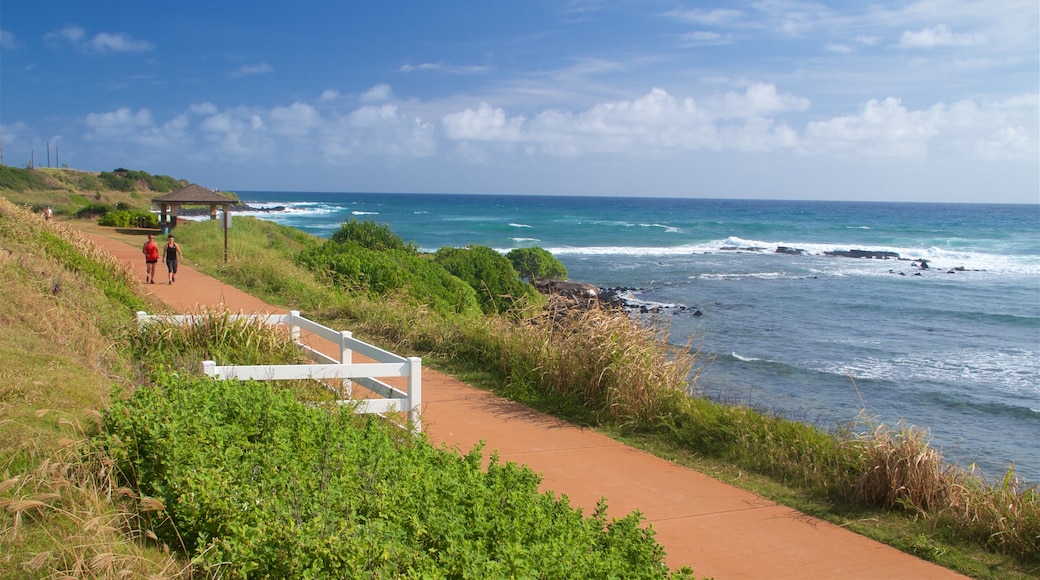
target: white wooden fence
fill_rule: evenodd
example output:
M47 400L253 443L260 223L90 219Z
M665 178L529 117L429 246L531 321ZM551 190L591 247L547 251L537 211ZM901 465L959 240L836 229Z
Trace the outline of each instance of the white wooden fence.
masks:
M421 357L402 357L353 338L350 331L335 331L301 316L298 310L284 314L259 315L228 315L230 320L243 319L258 320L268 325L284 324L289 327L291 339L314 363L297 365L233 365L219 366L213 361L202 361L202 372L209 376L227 380L314 380L324 382L331 380L344 380L347 397L337 403L354 405L357 413L376 413L407 412L415 433L421 432ZM206 315L151 315L138 311L137 316L139 325L157 319L185 324L190 324ZM330 357L301 341L302 332L329 341L338 348L339 358ZM353 399L353 387L355 383L379 397L372 399ZM392 377L405 377L407 391L400 390L380 380ZM365 357L375 362L353 363L353 352Z

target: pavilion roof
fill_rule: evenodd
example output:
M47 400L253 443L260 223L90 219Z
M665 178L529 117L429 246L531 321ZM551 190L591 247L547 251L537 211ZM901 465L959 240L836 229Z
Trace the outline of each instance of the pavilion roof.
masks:
M236 200L220 193L201 186L196 184L191 184L185 187L163 195L153 199L153 202L159 202L171 204L235 204Z

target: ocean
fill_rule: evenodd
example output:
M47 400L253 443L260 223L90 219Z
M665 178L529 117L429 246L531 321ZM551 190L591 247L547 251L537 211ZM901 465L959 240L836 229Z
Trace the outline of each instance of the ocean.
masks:
M550 251L567 267L570 279L625 290L631 298L669 317L671 340L682 346L691 338L700 354L696 390L710 397L744 404L832 430L862 417L874 425L912 425L925 429L948 462L978 469L989 479L1001 477L1010 465L1030 484L1040 483L1040 205L936 204L551 196L270 192L238 191L241 200L257 208L285 207L253 215L324 237L352 218L388 224L396 234L430 252L444 246L486 245L501 251L537 245ZM877 258L850 257L857 249Z

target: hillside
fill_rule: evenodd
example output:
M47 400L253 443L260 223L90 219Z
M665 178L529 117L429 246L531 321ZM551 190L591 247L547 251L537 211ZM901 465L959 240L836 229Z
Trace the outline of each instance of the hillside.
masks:
M140 171L117 168L112 171L88 172L65 168L46 168L26 169L0 165L0 193L15 205L28 206L35 211L40 211L49 204L57 215L72 215L91 204L102 204L114 207L118 206L130 209L149 210L152 198L188 185L189 181L162 175L153 175Z

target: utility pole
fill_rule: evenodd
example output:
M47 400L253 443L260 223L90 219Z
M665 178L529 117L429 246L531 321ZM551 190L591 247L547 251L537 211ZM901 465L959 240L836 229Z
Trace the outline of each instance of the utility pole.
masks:
M50 145L48 140L47 145L47 167L49 168L51 167L50 162Z

